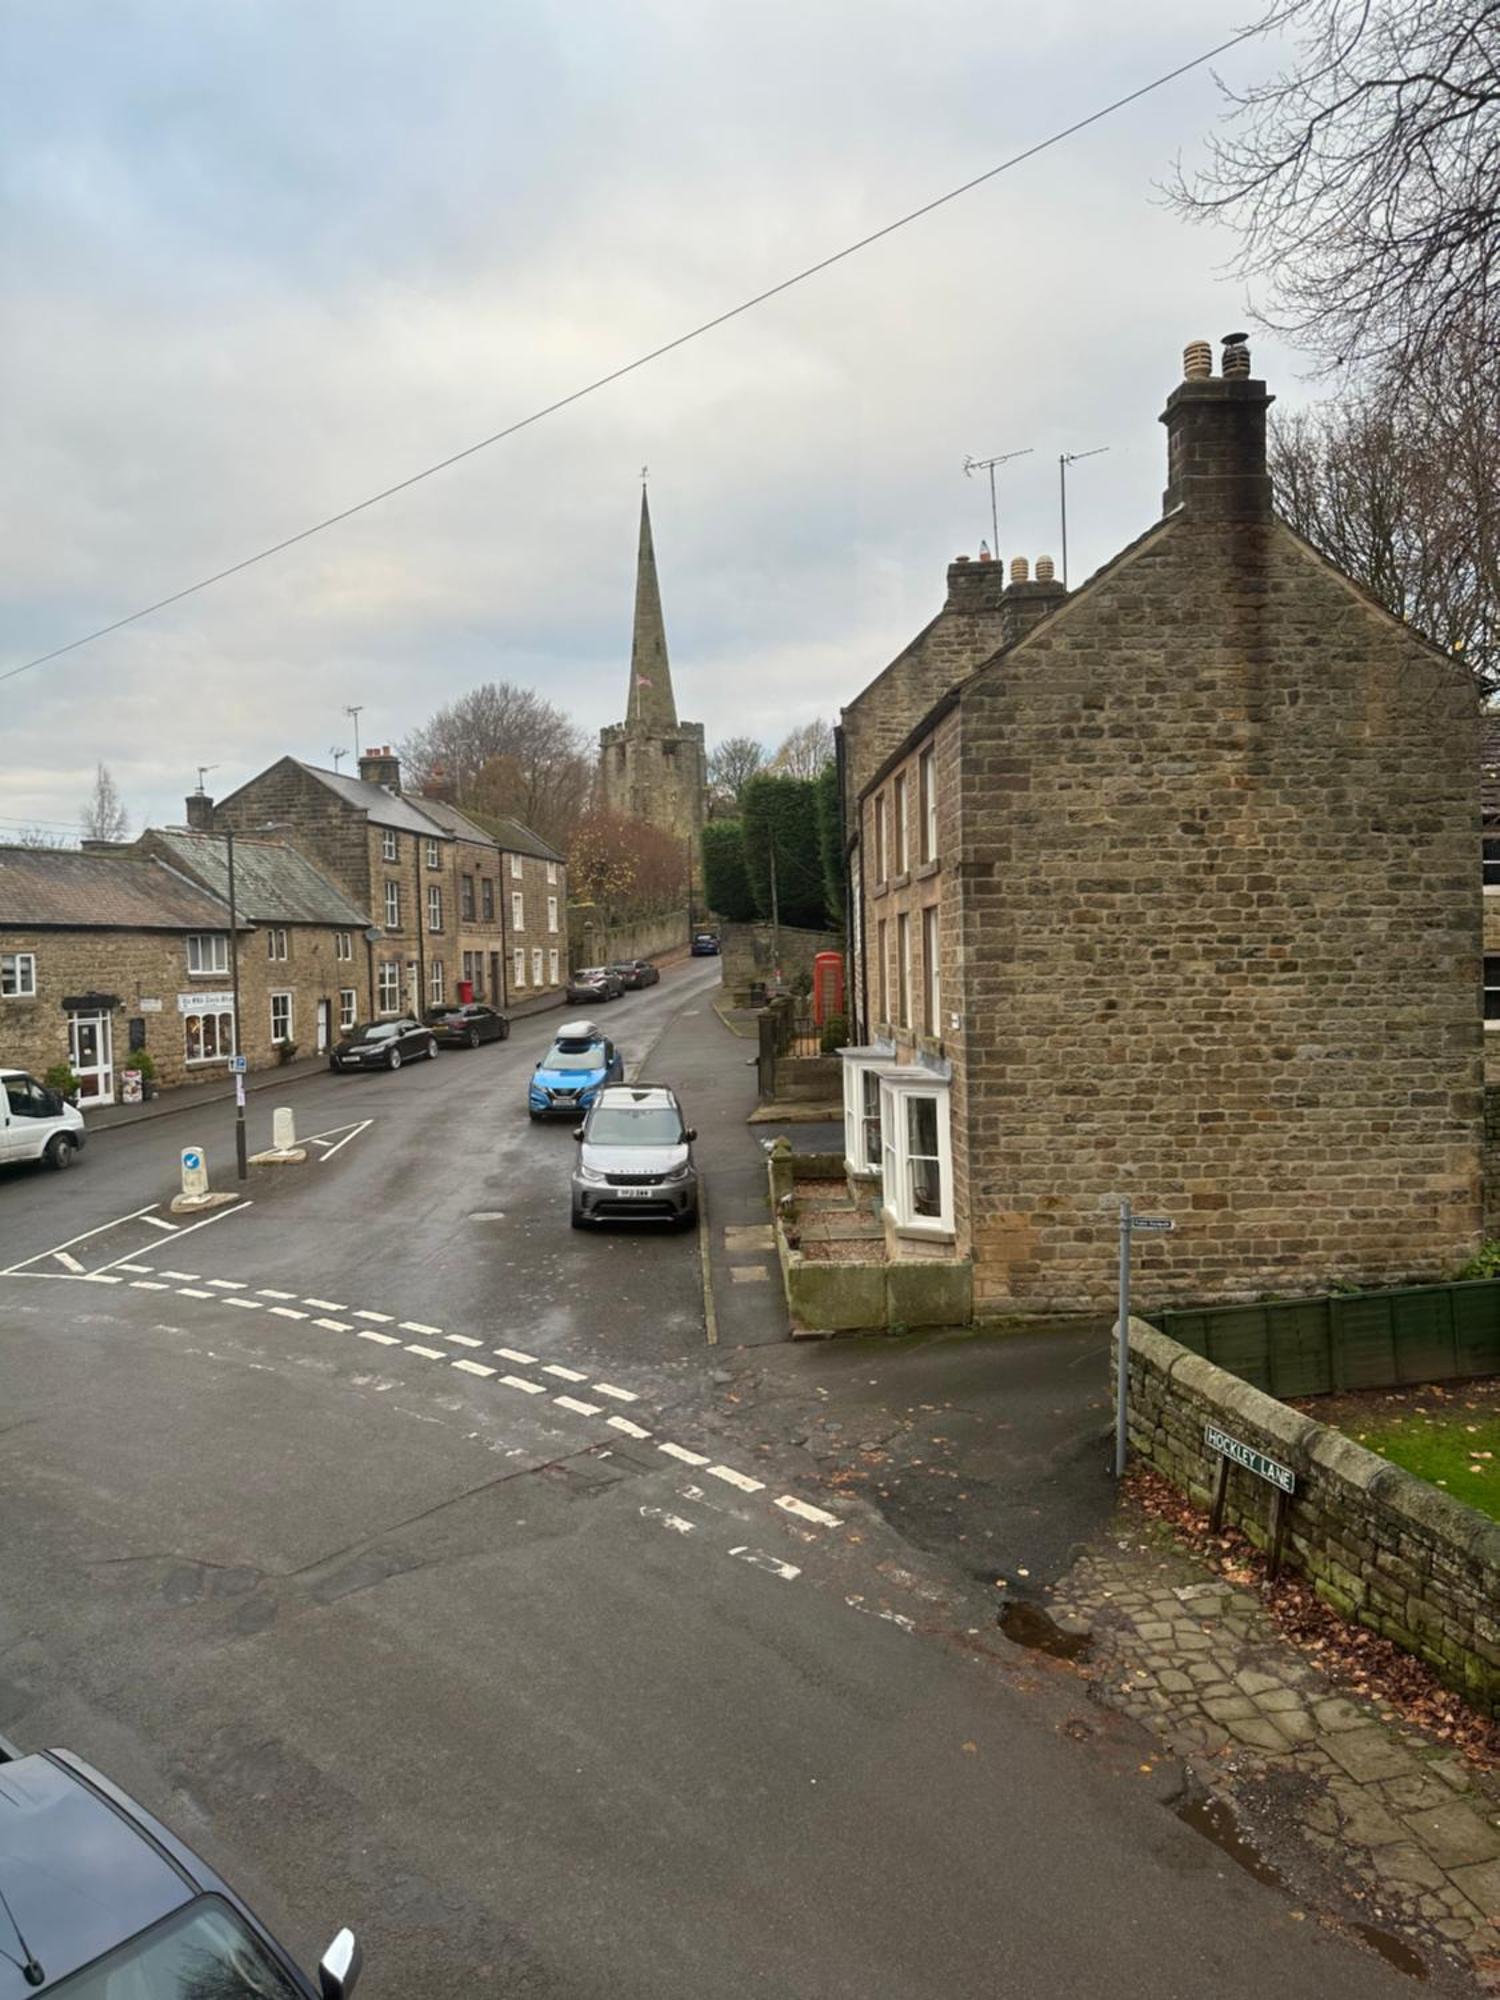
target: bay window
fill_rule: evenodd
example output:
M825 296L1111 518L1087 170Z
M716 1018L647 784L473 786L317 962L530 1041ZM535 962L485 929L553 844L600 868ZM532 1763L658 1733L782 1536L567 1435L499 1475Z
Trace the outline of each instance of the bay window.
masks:
M856 1048L841 1051L846 1172L859 1176L878 1176L881 1171L880 1102L880 1074L890 1063L889 1049Z
M900 1232L949 1238L954 1231L949 1090L947 1081L918 1065L882 1068L879 1072L882 1202L885 1215Z
M186 1063L191 1064L222 1060L235 1053L232 1011L188 1013L184 1017Z

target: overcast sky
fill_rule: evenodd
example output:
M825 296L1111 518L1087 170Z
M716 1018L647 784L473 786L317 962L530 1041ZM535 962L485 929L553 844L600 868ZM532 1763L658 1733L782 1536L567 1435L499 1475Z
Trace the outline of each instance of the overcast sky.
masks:
M910 0L542 0L159 0L18 0L0 22L5 98L0 486L6 529L0 669L75 637L466 445L990 165L1232 32L1235 20L1184 1L910 4ZM1070 562L1075 583L1157 515L1165 471L1159 414L1187 340L1244 324L1243 290L1224 274L1233 239L1177 221L1154 190L1179 150L1193 159L1221 108L1211 75L1200 71L653 367L305 545L127 630L0 686L0 816L73 821L100 759L109 763L134 820L175 818L202 762L222 793L287 750L319 761L352 742L345 704L361 702L364 742L396 739L479 679L506 678L543 690L591 730L624 714L640 466L647 464L678 709L709 731L766 739L848 700L940 605L946 562L989 534L988 487L962 474L963 457L1034 448L1001 474L1001 554L1057 554L1057 454L1111 447L1071 475ZM1263 335L1254 358L1287 405L1315 392ZM1264 73L1272 52L1254 42L1221 64L1231 82Z

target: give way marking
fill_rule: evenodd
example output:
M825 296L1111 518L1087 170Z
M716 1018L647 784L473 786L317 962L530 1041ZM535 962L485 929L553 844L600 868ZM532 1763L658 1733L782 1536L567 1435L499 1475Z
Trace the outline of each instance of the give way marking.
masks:
M374 1122L371 1117L356 1123L331 1129L322 1133L299 1138L297 1144L304 1146L315 1146L319 1148L319 1159L325 1162L332 1157L353 1139L359 1136Z

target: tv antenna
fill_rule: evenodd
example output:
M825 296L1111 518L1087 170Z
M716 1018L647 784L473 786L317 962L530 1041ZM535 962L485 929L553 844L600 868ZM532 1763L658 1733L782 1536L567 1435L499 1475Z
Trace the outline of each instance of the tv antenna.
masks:
M1067 518L1067 495L1066 478L1068 465L1105 453L1111 449L1107 446L1080 453L1059 453L1062 582L1066 588L1068 580Z
M346 706L344 712L352 719L354 736L354 753L357 759L359 754L359 717L362 712L363 704Z
M995 469L1023 456L1030 455L1034 447L1019 450L987 458L966 457L963 464L965 476L971 476L977 471L988 471L992 518L992 550L996 561L1000 561L999 548Z
M197 766L198 780L198 794L204 794L206 790L205 781L207 774L220 767L218 763Z
M333 761L333 769L336 776L338 773L339 761L350 752L345 748L331 748L328 753Z

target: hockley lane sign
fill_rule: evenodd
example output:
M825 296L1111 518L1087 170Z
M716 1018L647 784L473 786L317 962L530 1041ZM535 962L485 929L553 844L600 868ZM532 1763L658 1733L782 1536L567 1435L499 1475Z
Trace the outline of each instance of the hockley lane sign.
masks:
M1295 1491L1295 1476L1290 1469L1243 1442L1223 1432L1211 1424L1206 1424L1204 1432L1206 1446L1212 1452L1245 1469L1289 1495Z

